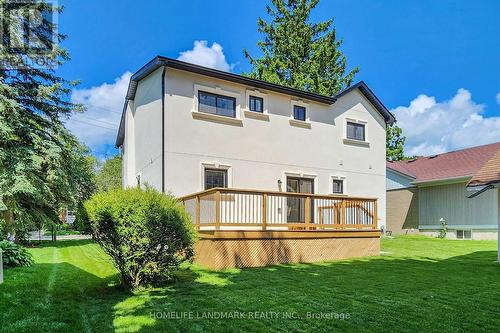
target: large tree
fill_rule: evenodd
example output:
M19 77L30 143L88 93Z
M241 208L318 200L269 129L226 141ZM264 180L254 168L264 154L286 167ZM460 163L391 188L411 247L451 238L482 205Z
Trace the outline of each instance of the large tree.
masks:
M58 45L66 37L57 32L57 28L50 19L53 13L61 11L42 1L32 3L24 2L3 2L3 26L8 28L8 33L1 34L0 63L0 214L4 221L4 232L12 233L17 232L18 238L32 225L56 221L60 207L74 205L77 201L85 199L93 191L92 170L86 163L88 152L64 126L65 119L76 111L82 111L82 106L72 104L68 96L75 82L70 82L56 75L56 68L69 59L68 53Z
M264 35L264 39L257 43L263 55L259 58L252 57L248 51L243 50L252 67L248 76L266 81L330 96L349 86L358 71L358 67L347 72L347 59L340 50L342 40L337 39L332 20L314 23L310 19L311 12L320 0L272 0L272 6L267 6L267 12L270 17L269 23L262 18L258 18L258 31Z
M122 187L122 176L121 172L122 166L122 160L121 156L117 155L107 159L102 165L98 171L96 177L97 187L99 191L107 191L113 189L117 189Z
M264 35L264 39L257 43L263 55L259 58L252 57L245 48L244 53L252 66L248 76L262 80L329 96L333 96L340 91L350 86L355 75L360 70L356 67L347 72L347 59L339 49L343 41L336 38L336 33L332 19L322 22L313 23L310 19L311 12L320 0L272 0L272 5L267 5L267 12L271 18L269 22L261 18L258 19L258 31ZM392 160L400 160L405 158L403 150L405 138L399 126L387 126L387 159Z
M395 124L387 126L386 135L386 157L388 161L397 161L402 160L406 158L404 154L404 146L406 138L403 134L401 128Z

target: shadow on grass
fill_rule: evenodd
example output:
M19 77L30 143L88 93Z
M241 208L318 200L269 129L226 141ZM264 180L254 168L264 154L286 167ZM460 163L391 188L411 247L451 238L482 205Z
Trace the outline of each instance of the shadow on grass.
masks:
M117 284L117 275L111 275L105 278L100 278L66 262L60 263L47 263L35 264L31 267L11 268L5 271L5 283L0 286L0 332L72 332L113 331L113 305L132 294L123 291Z
M39 247L43 248L50 247L63 248L79 246L91 244L95 244L96 242L94 240L90 239L84 239L80 240L58 240L55 242L47 240L37 241L33 241L31 242L29 247L35 247L35 248Z
M496 262L496 251L483 251L441 260L429 258L400 258L382 257L315 264L299 264L214 272L195 267L184 270L179 274L176 283L166 287L139 292L135 296L117 304L115 308L115 329L125 331L130 323L136 324L133 330L158 331L235 331L330 331L336 329L347 331L461 331L496 330L500 322L500 268ZM205 319L204 316L221 316L235 311L246 314L245 319ZM322 314L347 314L349 319L320 318ZM277 313L277 318L270 318L268 313ZM149 318L142 327L141 318ZM260 318L248 319L256 313Z
M500 324L500 267L496 261L496 251L478 251L463 255L442 259L423 257L414 258L378 257L314 264L292 264L267 267L213 271L194 266L184 267L176 276L176 281L168 285L130 293L116 286L117 276L113 275L102 278L68 263L40 264L7 272L5 285L0 286L0 332L66 332L70 331L165 332L236 332L301 331L330 332L336 330L357 332L361 331L398 332L427 331L453 332L458 331L496 331ZM87 244L92 241L57 242L56 247ZM344 314L344 319L321 317L323 314ZM222 318L232 313L240 313L240 318Z

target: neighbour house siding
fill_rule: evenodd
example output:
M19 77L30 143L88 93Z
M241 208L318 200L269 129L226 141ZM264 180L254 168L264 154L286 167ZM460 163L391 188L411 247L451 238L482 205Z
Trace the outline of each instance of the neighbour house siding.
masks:
M402 189L392 190L387 192L387 230L392 232L392 234L405 234L418 232L419 218L418 189L414 188Z
M386 186L387 190L391 190L405 188L415 186L410 183L414 180L412 178L403 176L404 175L399 174L388 168L387 167L387 171Z
M332 176L346 177L346 195L378 198L380 225L385 224L385 123L383 118L357 89L345 95L332 105L322 104L304 100L308 104L307 113L312 128L303 128L290 125L291 111L291 96L267 91L264 103L269 113L269 120L247 118L244 114L247 102L247 86L168 68L166 76L166 167L165 182L166 190L180 196L202 190L202 163L229 166L228 181L230 187L266 190L279 190L278 179L283 182L281 190L286 191L286 174L315 178L315 193L330 194ZM238 95L240 126L231 125L193 118L192 112L195 108L194 95L194 84L220 89L220 94L229 91ZM365 121L368 147L343 143L346 117Z
M423 187L419 187L420 225L420 229L432 229L440 224L439 219L444 218L447 224L450 229L497 229L498 221L498 191L487 191L476 197L472 198L467 198L468 193L466 189L466 182L452 184Z

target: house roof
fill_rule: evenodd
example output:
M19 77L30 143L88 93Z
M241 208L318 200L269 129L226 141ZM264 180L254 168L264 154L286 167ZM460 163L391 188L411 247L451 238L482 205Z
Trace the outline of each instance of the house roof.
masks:
M500 148L479 170L472 178L467 185L471 186L484 185L494 183L500 181Z
M216 78L263 89L294 96L326 104L333 104L336 100L354 89L358 89L374 106L383 117L388 124L395 122L395 118L373 93L363 81L360 82L346 89L335 96L327 96L268 82L210 68L189 63L161 56L157 56L132 75L129 83L116 142L117 148L123 144L125 128L124 127L124 117L128 101L134 99L137 87L139 81L161 67L169 67L194 73Z
M464 149L427 157L419 157L412 160L392 162L387 162L387 168L403 174L413 178L415 183L466 177L473 177L478 176L477 181L482 180L495 178L500 180L500 174L498 171L500 168L500 142L496 143ZM494 156L498 157L495 159L491 158ZM493 161L489 164L490 159ZM487 161L489 165L486 167Z

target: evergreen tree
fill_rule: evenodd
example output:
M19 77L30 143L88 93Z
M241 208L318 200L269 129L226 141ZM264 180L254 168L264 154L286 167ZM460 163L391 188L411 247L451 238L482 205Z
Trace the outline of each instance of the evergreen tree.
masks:
M258 45L263 54L261 58L253 58L247 50L243 52L253 68L247 75L251 77L270 82L321 94L331 96L350 85L359 68L355 68L348 72L346 71L347 61L340 49L343 40L336 39L336 31L333 25L333 20L316 23L310 21L311 12L320 0L272 0L272 6L267 6L267 12L271 18L270 23L261 18L258 19L258 31L264 35L264 40L259 41Z
M402 133L402 129L395 124L387 126L386 135L386 157L388 161L397 161L405 159L404 150L404 145L406 138Z
M62 10L40 0L33 3L0 1L4 7L13 10L2 17L4 26L9 28L9 33L2 34L0 53L0 215L4 222L3 233L15 233L18 240L33 226L57 221L59 208L65 206L72 206L89 196L93 189L93 170L86 161L89 153L64 126L64 120L75 111L82 111L82 106L72 104L68 97L74 82L70 82L56 75L55 69L69 59L68 53L58 45L66 37L57 32L57 28L49 19L53 13ZM34 39L27 42L26 37Z

